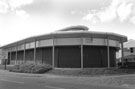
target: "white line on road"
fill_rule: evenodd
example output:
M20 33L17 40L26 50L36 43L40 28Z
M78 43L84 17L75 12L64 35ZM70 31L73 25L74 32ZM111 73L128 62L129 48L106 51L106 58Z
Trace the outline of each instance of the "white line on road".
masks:
M58 87L50 86L45 86L46 88L57 89L66 89L64 88Z
M15 83L24 84L24 82L14 81L12 80L0 79L0 81L12 82Z

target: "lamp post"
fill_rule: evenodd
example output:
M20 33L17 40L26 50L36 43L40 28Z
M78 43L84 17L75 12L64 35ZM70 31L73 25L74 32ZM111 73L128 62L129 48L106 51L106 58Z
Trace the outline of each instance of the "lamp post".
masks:
M3 59L5 60L5 65L4 69L6 70L7 69L6 64L7 66L7 59Z
M7 60L5 56L3 56L4 62L4 70L8 69L7 68Z

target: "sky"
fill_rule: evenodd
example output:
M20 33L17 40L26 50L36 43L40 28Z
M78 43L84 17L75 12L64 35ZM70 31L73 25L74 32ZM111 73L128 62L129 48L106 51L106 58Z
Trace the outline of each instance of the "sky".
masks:
M83 25L89 27L89 31L111 32L124 35L128 37L128 39L135 39L135 0L0 0L0 45L2 46L19 40L33 36L41 35L53 32L66 27L77 25Z

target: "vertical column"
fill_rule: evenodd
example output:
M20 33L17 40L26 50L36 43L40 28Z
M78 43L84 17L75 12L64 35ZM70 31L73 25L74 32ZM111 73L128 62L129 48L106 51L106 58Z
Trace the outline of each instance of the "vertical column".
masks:
M10 49L8 47L8 53L9 55L8 56L9 64L11 64L10 52Z
M55 40L53 35L52 41L53 40L52 53L52 66L54 69L55 66L55 62L54 64L55 60L55 47L54 40Z
M34 63L36 63L36 38L34 41Z
M26 55L25 57L26 49L26 41L24 44L24 51L23 60L25 63L25 59Z
M16 64L18 64L17 60L18 56L18 43L16 46Z
M10 49L10 63L12 59L12 57L11 59L12 55L12 46Z
M81 37L81 67L83 70L83 37Z
M121 61L123 66L124 59L124 55L123 46L123 42L121 40Z
M110 55L109 42L109 37L107 37L107 56L108 64L108 68L110 68Z

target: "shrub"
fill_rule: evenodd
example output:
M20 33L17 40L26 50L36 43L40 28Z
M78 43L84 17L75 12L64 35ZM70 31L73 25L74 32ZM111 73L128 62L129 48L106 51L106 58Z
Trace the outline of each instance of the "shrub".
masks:
M122 62L119 62L118 65L119 69L120 68L126 69L124 68L128 69L126 68L131 69L135 69L135 62L124 62L122 66Z
M28 63L23 63L25 64L16 65L11 69L8 71L14 72L27 73L40 73L38 74L44 73L52 69L51 65L47 64L42 64Z

